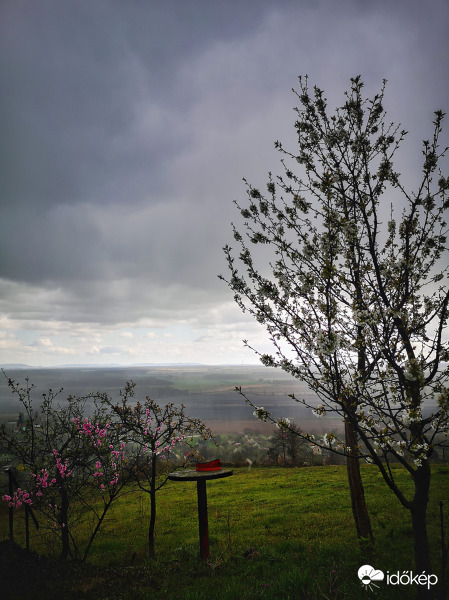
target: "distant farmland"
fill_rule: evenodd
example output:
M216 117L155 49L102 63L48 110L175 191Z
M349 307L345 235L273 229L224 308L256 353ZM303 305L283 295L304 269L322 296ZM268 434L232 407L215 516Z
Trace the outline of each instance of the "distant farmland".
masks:
M253 411L235 391L235 386L240 386L255 404L272 411L275 416L290 418L307 431L322 431L341 427L340 421L332 418L318 419L305 407L289 398L288 394L294 393L299 398L306 398L313 406L319 401L304 385L282 371L259 366L174 366L113 367L27 368L5 370L7 376L24 384L26 376L36 386L32 394L37 402L50 387L54 391L63 388L60 398L62 402L68 395L81 396L94 392L104 392L118 401L120 391L128 380L136 383L135 401L149 396L161 404L172 402L185 405L189 416L200 418L212 427L216 433L242 431L246 428L260 431L272 429L272 425L259 422L252 415ZM8 388L6 378L2 376L0 380L0 419L17 418L18 404Z

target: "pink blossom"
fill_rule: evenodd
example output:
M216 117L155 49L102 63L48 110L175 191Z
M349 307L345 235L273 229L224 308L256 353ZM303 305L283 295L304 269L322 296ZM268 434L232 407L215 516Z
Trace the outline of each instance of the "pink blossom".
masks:
M8 495L2 496L2 500L8 503L9 507L19 508L24 503L28 505L32 505L32 501L29 493L25 490L18 488L12 497Z

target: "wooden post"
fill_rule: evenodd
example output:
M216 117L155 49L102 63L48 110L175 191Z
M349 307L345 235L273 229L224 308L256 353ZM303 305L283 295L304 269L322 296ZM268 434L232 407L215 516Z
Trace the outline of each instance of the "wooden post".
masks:
M201 560L207 560L210 556L209 544L208 527L207 498L206 481L202 479L197 481L198 510L199 522L200 553Z
M443 508L443 502L441 501L439 502L440 516L440 521L441 543L442 567L442 590L443 592L442 597L446 597L446 586L447 588L446 577L447 560L448 550L448 546L445 539L444 517Z
M31 516L32 519L36 528L39 529L39 524L30 505L25 502L25 522L26 544L26 549L29 550L29 517ZM9 496L12 498L14 494L14 488L18 488L20 484L17 480L14 474L13 467L9 466L4 469L8 473L9 487ZM14 533L13 529L14 519L14 507L9 507L9 538L10 542L14 542Z
M200 556L202 560L208 560L210 556L209 546L208 523L207 500L206 481L211 480L224 478L233 475L232 470L222 470L220 469L208 471L194 470L190 470L174 472L168 475L168 479L175 481L189 481L197 483L198 516L199 520Z
M25 506L25 525L26 545L26 550L29 551L29 507L26 503Z

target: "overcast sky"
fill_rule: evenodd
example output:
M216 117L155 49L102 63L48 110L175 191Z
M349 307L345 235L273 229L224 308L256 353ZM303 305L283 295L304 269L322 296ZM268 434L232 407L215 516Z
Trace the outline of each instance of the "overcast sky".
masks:
M300 75L309 74L310 82L324 88L332 106L341 104L351 76L362 74L368 96L378 91L383 78L389 79L385 103L389 116L411 132L401 156L406 170L420 158L419 141L430 136L434 109L449 110L449 3L445 0L139 0L3 0L0 6L1 129L0 306L0 364L133 363L164 362L249 363L258 360L241 342L245 337L262 347L265 333L234 307L231 291L216 276L227 269L221 247L232 240L230 222L237 217L233 200L246 197L242 177L262 187L269 171L282 172L273 141L294 142L295 98L291 90Z

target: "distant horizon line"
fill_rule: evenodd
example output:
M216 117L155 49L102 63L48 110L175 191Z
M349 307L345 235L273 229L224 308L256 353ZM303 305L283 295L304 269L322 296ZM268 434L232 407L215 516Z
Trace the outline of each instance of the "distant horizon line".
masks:
M265 366L260 363L216 363L212 364L208 363L192 362L152 362L150 363L133 363L129 364L113 363L75 363L44 365L31 365L23 363L10 363L0 364L0 369L47 369L70 368L118 368L153 367L190 367L223 367L227 366L230 367Z

